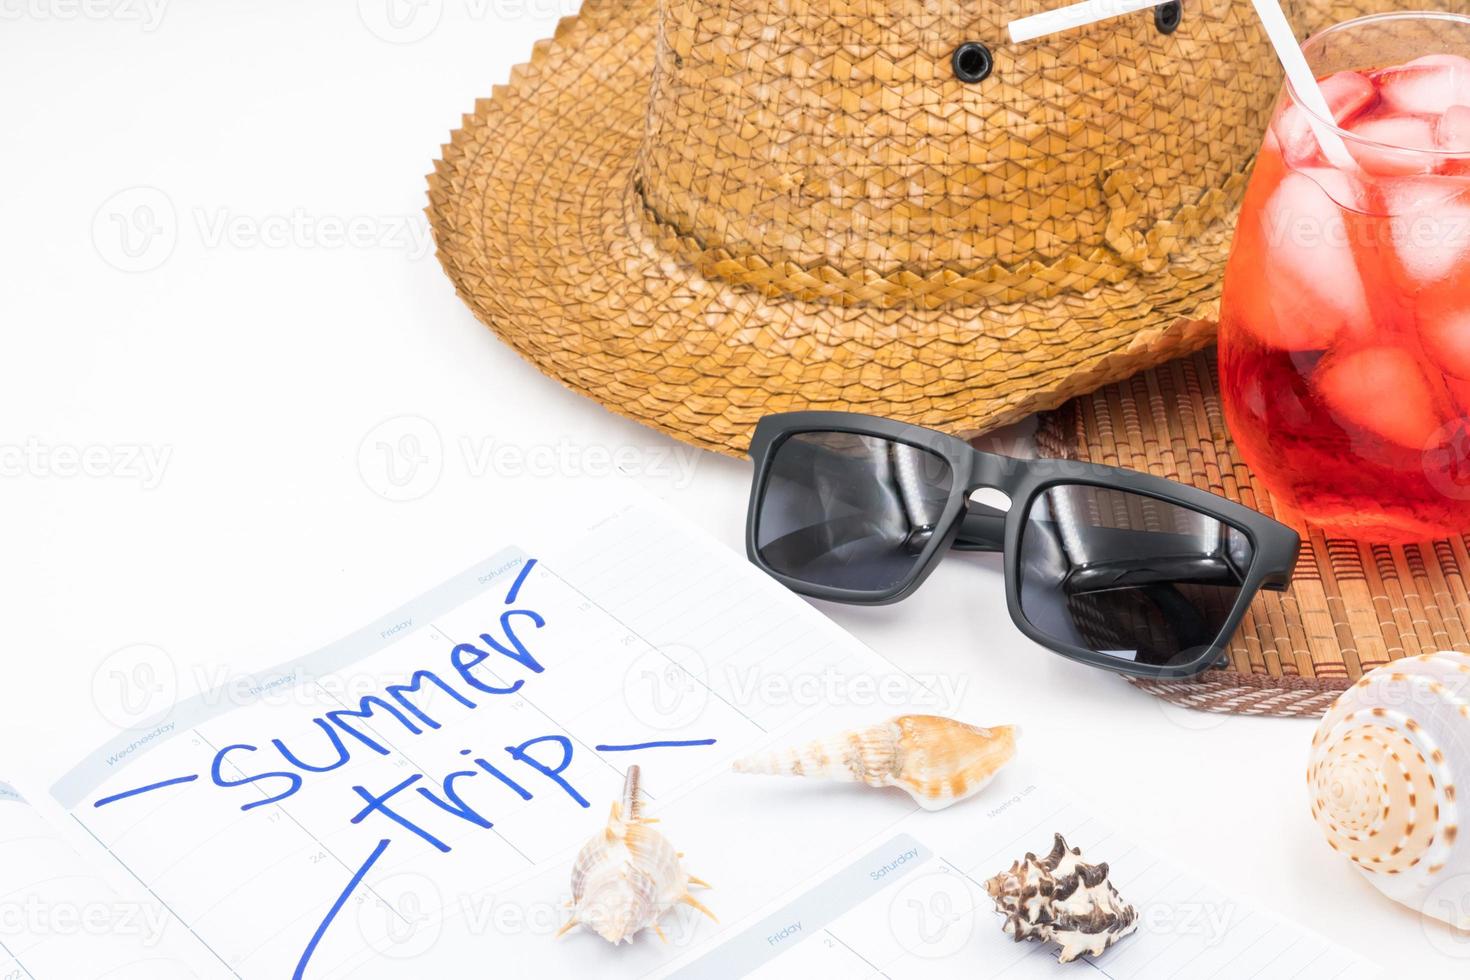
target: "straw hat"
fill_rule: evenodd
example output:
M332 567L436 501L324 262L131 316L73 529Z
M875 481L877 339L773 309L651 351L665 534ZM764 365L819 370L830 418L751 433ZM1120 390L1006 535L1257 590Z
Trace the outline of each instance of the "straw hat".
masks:
M1075 400L1042 416L1037 441L1043 454L1122 466L1178 480L1228 497L1303 529L1303 545L1291 588L1285 593L1259 593L1229 645L1227 666L1184 681L1133 680L1136 685L1173 703L1212 711L1270 715L1322 715L1365 672L1400 658L1443 650L1470 651L1470 538L1463 536L1419 544L1385 545L1328 537L1276 501L1254 481L1227 434L1220 402L1215 351L1211 348L1154 368Z
M703 447L740 453L763 413L798 408L860 410L964 433L1012 420L1207 343L1234 211L1278 86L1274 57L1247 3L1198 0L1144 11L1038 41L1010 44L1005 24L1060 0L589 0L465 119L430 176L430 215L443 265L473 312L541 370L621 413Z

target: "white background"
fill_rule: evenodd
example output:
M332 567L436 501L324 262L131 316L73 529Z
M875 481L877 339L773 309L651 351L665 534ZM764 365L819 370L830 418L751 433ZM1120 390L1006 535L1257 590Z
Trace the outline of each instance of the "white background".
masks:
M576 481L592 508L616 455L648 488L734 549L740 546L749 465L685 447L617 417L540 376L470 316L433 258L423 214L426 172L463 111L501 82L574 0L74 0L0 0L0 512L3 516L4 734L0 770L20 771L94 744L111 730L99 702L118 670L163 663L157 686L187 690L312 650L491 553L548 481ZM964 681L966 719L1024 726L1023 749L1131 835L1226 888L1309 925L1402 975L1464 975L1470 942L1389 902L1327 849L1309 815L1304 776L1313 722L1205 716L1166 706L1115 678L1052 656L1021 637L1007 618L997 561L956 555L902 606L821 609L898 664Z

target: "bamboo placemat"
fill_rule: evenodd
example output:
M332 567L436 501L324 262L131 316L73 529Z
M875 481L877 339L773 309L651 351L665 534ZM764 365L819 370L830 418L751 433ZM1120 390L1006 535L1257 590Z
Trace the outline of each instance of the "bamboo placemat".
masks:
M1189 682L1132 681L1172 703L1213 711L1286 716L1317 716L1365 672L1396 659L1439 650L1470 652L1470 635L1463 617L1470 609L1466 575L1470 560L1465 536L1419 544L1383 545L1329 537L1308 525L1293 582L1289 592L1259 594L1229 647L1229 665ZM1302 529L1302 522L1252 481L1227 432L1220 403L1214 348L1166 363L1077 399L1043 416L1037 439L1041 454L1132 468L1191 484L1241 502Z

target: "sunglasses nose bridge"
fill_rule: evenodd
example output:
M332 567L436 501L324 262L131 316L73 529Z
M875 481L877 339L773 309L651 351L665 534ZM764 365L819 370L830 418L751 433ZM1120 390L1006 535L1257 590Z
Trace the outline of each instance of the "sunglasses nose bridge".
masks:
M1022 469L1021 462L1011 458L979 450L974 450L970 474L964 490L966 496L982 488L995 489L1011 497L1019 481Z

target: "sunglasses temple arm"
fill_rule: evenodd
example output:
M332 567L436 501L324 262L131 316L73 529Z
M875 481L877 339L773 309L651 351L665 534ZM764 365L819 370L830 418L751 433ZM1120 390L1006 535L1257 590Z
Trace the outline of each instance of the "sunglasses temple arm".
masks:
M1006 512L980 503L970 502L961 521L959 532L952 546L953 550L988 552L1001 552L1003 548Z

